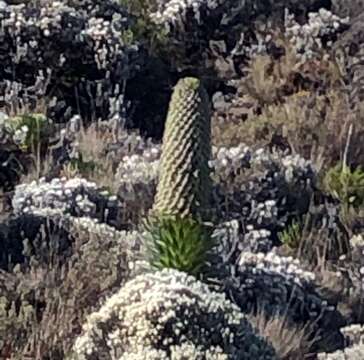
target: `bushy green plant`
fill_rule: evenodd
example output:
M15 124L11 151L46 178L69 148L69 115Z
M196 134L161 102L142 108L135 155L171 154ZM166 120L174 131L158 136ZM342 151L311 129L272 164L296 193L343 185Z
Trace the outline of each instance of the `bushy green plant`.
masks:
M145 226L148 232L146 239L146 244L147 256L151 265L156 269L173 268L193 275L197 275L206 263L210 251L214 245L214 241L212 237L212 229L211 225L197 221L191 218L187 218L176 216L161 216L157 218L150 218L145 222Z
M360 166L352 170L347 165L337 164L337 165L329 169L325 175L324 180L324 185L327 191L336 198L340 200L342 204L348 207L354 207L356 208L364 205L364 172Z
M303 226L301 221L297 220L294 220L291 224L286 227L283 231L278 234L279 238L280 241L285 245L292 249L297 249L299 246L300 241L302 234L302 230Z
M21 141L21 147L25 150L29 150L33 151L38 149L41 144L46 142L46 140L49 134L49 123L47 118L42 114L38 114L25 114L16 116L10 119L11 127L14 131L24 131L24 137Z

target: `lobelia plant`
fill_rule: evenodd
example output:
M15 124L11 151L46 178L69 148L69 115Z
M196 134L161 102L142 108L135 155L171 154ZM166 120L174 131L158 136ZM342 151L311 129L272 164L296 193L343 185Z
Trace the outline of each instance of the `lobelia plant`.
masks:
M208 163L211 157L211 128L208 95L197 78L184 78L177 83L170 102L163 140L160 173L154 205L152 213L199 217L206 218L211 196L211 188L210 169Z
M186 218L174 216L161 216L160 218L150 219L148 223L147 247L149 262L151 266L158 269L171 268L179 270L197 276L205 264L207 259L207 255L213 244L211 228L205 223L203 224L191 218Z
M149 217L145 224L148 233L147 240L147 248L149 260L152 266L158 268L173 268L196 275L207 261L209 251L214 245L212 238L212 226L208 221L210 216L209 209L212 186L210 175L209 161L211 156L211 131L209 101L207 93L198 79L189 77L180 80L175 87L170 103L163 140L159 180L154 204Z

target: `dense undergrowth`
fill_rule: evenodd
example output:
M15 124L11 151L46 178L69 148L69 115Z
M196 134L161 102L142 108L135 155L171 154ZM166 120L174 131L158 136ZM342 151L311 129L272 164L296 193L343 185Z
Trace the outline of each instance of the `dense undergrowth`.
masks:
M310 0L300 1L114 0L0 1L0 359L60 360L65 359L328 359L362 359L364 312L363 296L364 208L364 104L363 2Z

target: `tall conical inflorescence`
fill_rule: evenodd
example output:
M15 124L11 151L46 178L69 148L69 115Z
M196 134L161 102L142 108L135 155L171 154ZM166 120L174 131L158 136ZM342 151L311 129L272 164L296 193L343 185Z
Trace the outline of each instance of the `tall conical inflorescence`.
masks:
M197 274L206 261L208 252L212 248L211 229L206 223L209 218L209 208L212 189L210 174L209 162L211 155L211 128L208 96L200 81L194 78L184 78L179 81L174 90L170 103L163 140L159 179L154 205L151 212L147 226L150 239L148 249L148 255L153 266L159 268L173 268L193 274Z
M204 217L209 206L211 187L210 173L208 164L211 154L211 128L208 96L200 81L195 78L184 78L179 81L176 86L170 102L163 140L160 174L153 212L160 214L200 217Z

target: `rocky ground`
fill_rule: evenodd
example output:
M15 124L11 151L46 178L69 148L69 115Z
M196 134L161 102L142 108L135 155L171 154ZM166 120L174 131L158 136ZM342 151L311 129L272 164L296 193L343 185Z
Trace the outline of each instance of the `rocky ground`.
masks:
M327 360L364 358L364 169L364 0L191 0L0 0L0 359L58 360L63 359L238 359ZM175 270L151 271L144 259L142 224L152 206L159 178L162 136L170 98L177 80L186 76L199 77L207 90L211 104L212 152L211 156L214 235L217 241L209 278L197 279Z

